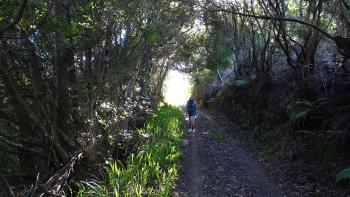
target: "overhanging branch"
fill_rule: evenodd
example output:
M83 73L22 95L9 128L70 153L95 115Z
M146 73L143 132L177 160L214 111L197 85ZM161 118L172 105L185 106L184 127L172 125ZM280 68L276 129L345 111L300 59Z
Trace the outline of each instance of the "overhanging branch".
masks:
M183 2L197 6L199 6L201 8L210 12L223 12L227 13L244 17L254 18L259 19L266 20L283 21L292 22L304 25L314 29L322 34L328 38L334 41L335 41L335 37L331 35L331 34L317 26L311 23L297 19L294 18L278 17L263 15L258 15L246 13L238 12L231 10L225 9L219 6L212 2L210 4L216 8L209 8L205 6L201 5L191 2L184 0Z
M312 28L321 33L328 38L334 41L335 41L334 36L333 36L324 30L315 25L298 19L292 18L277 17L262 15L258 15L243 13L220 8L216 9L212 9L204 7L203 8L210 12L223 12L231 14L240 16L253 18L265 20L266 20L285 21L298 23L309 27Z

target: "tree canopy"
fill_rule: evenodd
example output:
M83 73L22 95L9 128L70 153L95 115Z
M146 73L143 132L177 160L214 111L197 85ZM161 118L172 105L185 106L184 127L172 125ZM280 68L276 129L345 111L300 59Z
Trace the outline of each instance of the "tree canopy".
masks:
M283 78L291 70L296 77L305 79L312 76L318 76L316 81L323 85L320 90L324 96L329 96L332 83L348 81L350 50L350 0L229 0L225 1L205 0L115 0L100 1L96 0L55 1L33 0L0 0L0 151L3 156L0 159L0 174L13 175L21 177L19 190L30 192L24 188L35 181L37 173L42 173L39 178L41 183L83 154L87 161L100 162L101 158L116 157L113 152L118 146L118 135L130 128L140 128L162 99L162 90L164 79L171 68L191 73L195 78L199 79L208 73L218 74L222 81L236 79L266 78L277 80ZM82 177L90 172L80 172Z

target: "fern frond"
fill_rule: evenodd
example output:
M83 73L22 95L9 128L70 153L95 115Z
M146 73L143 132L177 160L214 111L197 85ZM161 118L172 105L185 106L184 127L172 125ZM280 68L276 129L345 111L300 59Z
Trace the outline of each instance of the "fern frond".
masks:
M313 103L310 102L304 99L302 100L296 101L294 105L296 106L305 107L312 108L313 107Z
M337 183L342 180L350 178L350 166L348 166L348 167L342 170L336 174L336 183Z

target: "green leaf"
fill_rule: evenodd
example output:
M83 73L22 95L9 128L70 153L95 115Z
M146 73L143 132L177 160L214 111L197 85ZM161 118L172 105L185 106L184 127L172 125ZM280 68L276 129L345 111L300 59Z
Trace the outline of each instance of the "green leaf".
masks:
M57 19L50 19L52 20L48 20L46 24L47 24L48 29L53 30L58 30L56 29L60 27L60 24Z
M73 37L75 34L75 30L73 25L71 24L69 25L67 25L64 30L64 33L66 37Z
M348 166L348 167L342 170L336 174L336 183L337 183L342 180L350 178L350 166Z
M157 43L160 39L158 34L155 32L151 32L149 36L149 40L153 43Z

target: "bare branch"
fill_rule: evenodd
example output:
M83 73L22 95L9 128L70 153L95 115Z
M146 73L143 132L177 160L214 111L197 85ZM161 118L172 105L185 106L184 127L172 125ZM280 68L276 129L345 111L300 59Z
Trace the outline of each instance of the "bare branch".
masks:
M257 15L249 14L238 12L233 11L220 8L218 9L214 9L204 8L208 10L206 11L213 12L225 12L230 14L237 15L245 17L258 18L256 19L270 20L285 21L298 23L312 28L326 36L328 38L334 41L334 36L330 35L329 33L315 25L301 20L292 18L276 17L269 16L263 15Z
M3 187L9 197L15 197L15 196L11 188L10 187L10 186L7 181L1 173L0 176L0 183Z
M349 10L350 10L350 5L347 4L345 0L342 0L343 5Z
M321 33L328 38L334 41L334 36L317 26L308 22L293 18L282 17L278 17L263 15L258 15L246 13L239 12L231 10L225 9L219 6L212 3L212 5L216 8L209 8L205 6L197 4L194 4L210 12L222 12L240 16L244 17L257 18L255 19L269 20L282 21L293 22L307 26L314 29L319 32ZM186 2L189 3L191 2Z

